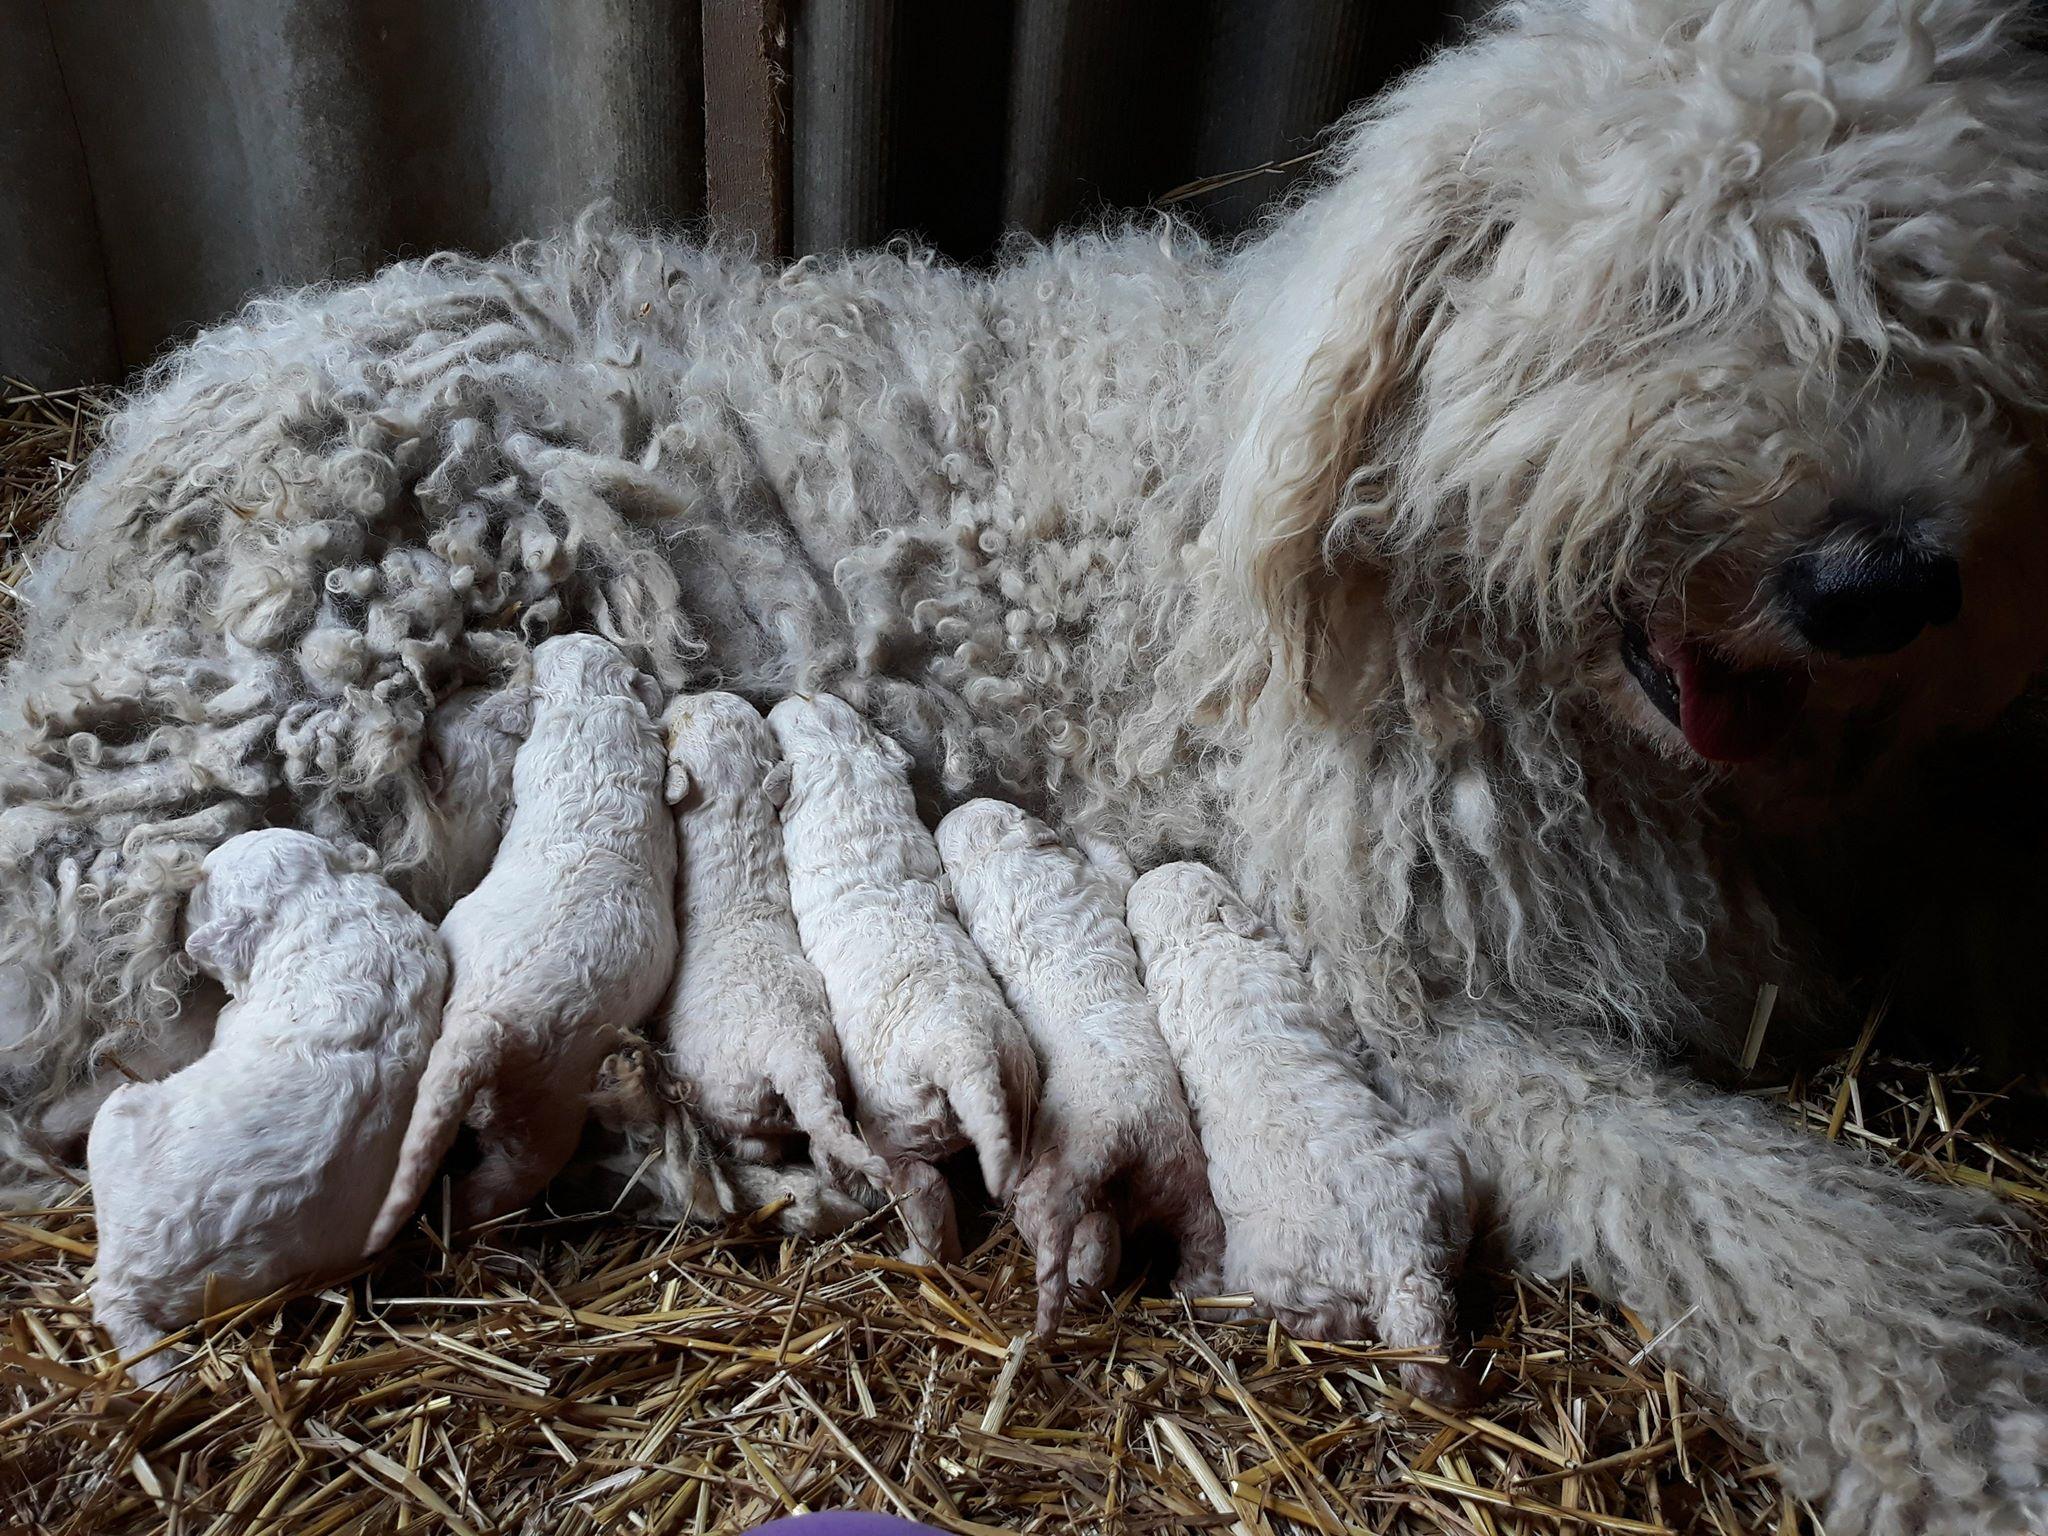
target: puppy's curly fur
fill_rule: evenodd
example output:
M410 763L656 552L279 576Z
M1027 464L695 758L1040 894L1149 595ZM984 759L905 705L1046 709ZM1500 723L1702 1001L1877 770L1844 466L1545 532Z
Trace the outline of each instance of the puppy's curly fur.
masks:
M1221 1274L1225 1238L1182 1086L1142 982L1118 884L1063 845L1049 827L1014 805L983 798L952 810L937 827L937 843L961 921L993 972L1035 1047L1042 1073L1029 1159L1015 1198L1015 1222L1035 1253L1039 1296L1035 1327L1042 1336L1057 1328L1072 1285L1099 1293L1117 1278L1123 1232L1158 1227L1179 1245L1179 1286L1201 1295Z
M1905 1184L1650 1063L1650 1046L1719 1044L1765 978L1810 995L1800 920L1760 878L1763 831L1831 819L1887 791L1927 744L1990 720L2048 651L2040 490L2048 384L2048 85L2023 48L2020 0L1561 0L1522 5L1349 120L1317 185L1244 248L1221 253L1164 223L1015 247L985 276L900 249L767 271L730 253L584 226L489 262L435 256L358 286L266 301L167 360L122 415L37 561L26 644L0 691L0 1048L9 1138L108 1045L169 1021L187 980L174 922L206 849L264 818L361 836L399 873L433 856L418 741L428 703L459 682L504 676L530 640L569 626L609 635L671 688L729 685L756 700L832 685L913 750L935 801L1001 791L1146 864L1192 853L1224 868L1371 1035L1399 1044L1412 1086L1450 1099L1525 1264L1578 1271L1630 1304L1766 1438L1796 1493L1830 1498L1830 1529L2011 1531L2043 1516L2042 1357L2007 1331L2034 1291L1976 1207ZM1772 574L1844 497L1913 498L1962 567L1963 615L1892 658L1812 657L1777 615ZM1772 752L1736 773L1708 769L1624 670L1624 622L1662 651L1811 674L1804 708Z
M1374 1333L1394 1348L1441 1352L1452 1344L1454 1304L1451 1288L1471 1235L1471 1208L1464 1160L1455 1140L1442 1125L1409 1125L1367 1085L1306 975L1214 870L1191 862L1150 870L1129 891L1130 923L1158 1019L1192 1102L1227 1238L1224 1279L1304 1337L1335 1339ZM1401 1366L1402 1379L1418 1394L1453 1403L1472 1402L1474 1382L1449 1362L1412 1361Z

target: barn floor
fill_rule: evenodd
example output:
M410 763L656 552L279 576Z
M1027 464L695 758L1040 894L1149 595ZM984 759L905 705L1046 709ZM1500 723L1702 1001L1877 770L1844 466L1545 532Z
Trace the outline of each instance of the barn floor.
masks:
M1476 1273L1468 1316L1490 1400L1469 1417L1418 1404L1398 1388L1386 1352L1297 1342L1266 1327L1219 1323L1176 1300L1132 1295L1076 1315L1050 1347L1030 1343L1030 1259L1002 1225L959 1268L927 1271L897 1262L889 1216L825 1245L780 1238L759 1217L716 1232L644 1227L613 1217L537 1216L454 1252L418 1227L375 1267L313 1295L231 1309L204 1325L205 1351L183 1385L156 1399L114 1390L83 1299L94 1251L90 1196L83 1189L56 1208L0 1217L0 1531L232 1533L730 1532L799 1508L859 1507L901 1513L956 1530L1322 1532L1817 1532L1821 1526L1705 1397L1646 1357L1643 1327L1577 1289ZM2003 1140L2019 1109L1983 1074L1886 1058L1882 1030L1822 1069L1756 1087L1817 1134L1862 1143L1920 1175L1991 1189L2025 1212L2048 1204L2048 1142ZM26 541L92 438L94 400L8 388L0 418L0 583L12 590Z

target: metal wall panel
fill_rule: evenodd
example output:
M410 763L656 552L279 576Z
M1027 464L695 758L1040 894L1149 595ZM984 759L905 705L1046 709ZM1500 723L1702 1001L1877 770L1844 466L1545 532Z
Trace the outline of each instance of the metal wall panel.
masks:
M778 253L848 248L907 232L962 260L983 259L1010 227L1038 232L1152 200L1189 181L1300 154L1326 124L1445 33L1459 0L1423 5L1350 0L252 0L11 0L0 8L0 285L0 370L50 385L115 376L266 288L362 275L393 256L449 247L480 251L559 227L595 198L611 197L627 218L689 224L708 211ZM1218 235L1243 228L1288 179L1274 173L1177 204Z

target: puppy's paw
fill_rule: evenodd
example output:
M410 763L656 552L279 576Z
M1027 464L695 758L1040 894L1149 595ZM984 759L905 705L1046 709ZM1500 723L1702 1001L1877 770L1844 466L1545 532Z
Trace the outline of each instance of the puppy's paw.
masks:
M610 1054L601 1062L586 1099L591 1112L607 1129L620 1132L657 1126L665 1119L665 1100L659 1086L659 1067L646 1047L635 1044Z

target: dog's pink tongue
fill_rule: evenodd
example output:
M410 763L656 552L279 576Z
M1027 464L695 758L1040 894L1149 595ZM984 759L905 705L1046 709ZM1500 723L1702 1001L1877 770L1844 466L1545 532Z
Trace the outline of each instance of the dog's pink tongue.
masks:
M1680 695L1680 729L1696 752L1714 762L1744 762L1760 756L1789 731L1803 703L1809 678L1802 671L1737 668L1710 648L1683 641L1662 658L1677 679Z

